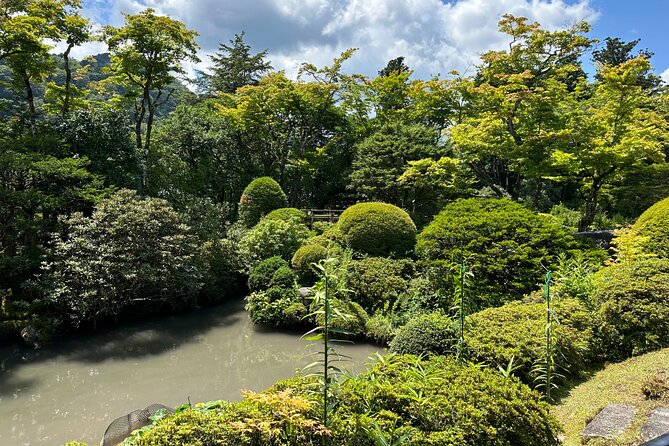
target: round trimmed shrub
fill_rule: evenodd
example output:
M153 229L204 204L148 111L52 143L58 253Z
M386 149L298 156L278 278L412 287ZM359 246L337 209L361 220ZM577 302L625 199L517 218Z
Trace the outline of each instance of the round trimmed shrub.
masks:
M517 369L513 373L527 384L532 384L535 376L532 372L533 366L545 356L545 341L546 307L542 301L535 303L511 302L501 307L487 309L466 317L466 341L471 361L488 364L494 369L507 367L512 358ZM553 325L553 338L562 357L556 360L571 376L578 376L588 363L592 356L589 348L592 340L593 317L577 299L564 299L554 303L553 308L559 322Z
M328 250L327 248L317 244L306 244L299 248L294 254L291 262L293 267L298 273L302 280L313 282L317 278L312 265L328 257Z
M604 356L613 360L619 360L669 346L669 259L646 259L632 262L622 263L604 268L595 274L595 289L593 300L598 307L595 337L599 349Z
M466 260L474 274L471 289L475 307L479 309L499 305L505 302L518 299L534 290L547 267L554 265L559 253L580 247L582 243L567 233L554 219L539 215L519 204L507 199L476 199L460 199L449 205L418 235L416 250L421 259L438 263ZM447 282L445 286L453 286ZM447 289L447 294L453 290Z
M447 355L453 352L457 336L453 321L450 317L438 312L420 315L412 319L405 325L397 330L397 334L390 344L390 350L395 353L402 354L425 355Z
M289 269L288 262L279 256L275 256L266 259L260 262L250 270L248 281L248 286L251 291L260 291L268 289L271 285L274 274L280 269L284 268Z
M282 266L273 273L270 283L270 288L274 287L283 288L294 288L297 280L297 277L294 271L290 268L286 266Z
M615 239L616 244L621 254L628 257L656 256L662 258L669 258L669 197L654 204L644 212L624 235Z
M244 235L239 244L239 252L241 260L247 267L251 268L263 259L274 256L280 256L286 260L290 260L295 252L307 238L309 234L309 230L304 224L294 220L287 221L279 220L269 220L263 219L255 226Z
M287 207L288 203L286 196L278 183L270 177L261 177L254 180L246 187L241 196L239 206L239 215L240 219L247 227L251 227L258 223L262 217L268 214L273 210Z
M407 445L444 446L493 446L502 445L525 446L557 446L561 444L558 438L561 428L550 407L537 392L513 378L505 378L492 369L459 364L451 358L437 356L425 361L410 355L402 356L388 355L365 372L342 383L337 408L332 418L333 445L374 446L378 444L367 431L376 424L381 431L391 433L394 439L407 434ZM369 407L375 408L373 415L369 411Z
M352 298L363 306L366 310L371 312L383 307L386 303L393 302L400 294L408 289L409 285L408 279L413 272L413 265L411 261L402 259L399 260L381 257L370 257L351 262L348 277L348 287L352 293Z
M375 256L387 256L402 257L407 255L413 251L416 239L416 226L408 214L403 210L393 205L379 202L358 203L345 210L340 217L338 225L345 241L356 251Z
M284 220L282 221L296 220L302 223L306 223L307 216L304 212L296 208L280 208L272 211L265 216L264 219L273 220Z

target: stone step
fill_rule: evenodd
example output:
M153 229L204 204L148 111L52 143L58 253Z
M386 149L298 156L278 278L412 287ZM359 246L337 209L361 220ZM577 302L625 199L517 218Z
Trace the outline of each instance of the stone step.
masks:
M629 426L633 420L637 410L634 406L619 404L609 404L595 416L595 417L586 427L581 434L586 440L595 438L614 439L624 432Z
M649 441L665 434L669 434L669 407L658 407L652 410L647 421L641 429L641 439L644 441Z

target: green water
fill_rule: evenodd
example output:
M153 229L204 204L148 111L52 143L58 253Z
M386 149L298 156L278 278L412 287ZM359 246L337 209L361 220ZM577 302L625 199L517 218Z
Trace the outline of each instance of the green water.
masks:
M194 402L217 399L240 400L240 389L260 391L278 380L292 376L296 370L311 362L305 355L310 351L298 334L273 332L256 329L249 320L241 301L228 305L198 310L187 314L124 325L104 332L59 340L55 346L35 350L20 346L0 347L0 445L14 446L59 445L69 440L77 440L96 445L111 420L156 402L174 407L190 400ZM342 346L342 351L353 358L346 366L353 371L362 369L369 355L379 349L369 344Z

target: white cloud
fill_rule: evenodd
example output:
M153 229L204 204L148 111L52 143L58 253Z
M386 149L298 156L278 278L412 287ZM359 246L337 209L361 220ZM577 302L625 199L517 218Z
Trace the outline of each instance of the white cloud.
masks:
M660 75L660 76L662 80L665 84L669 84L669 68L666 68Z
M98 21L103 17L117 26L122 23L122 12L134 13L148 6L182 21L200 33L198 40L202 47L200 69L209 65L206 55L215 52L220 42L226 42L243 29L246 33L246 41L257 51L269 48L269 57L275 69L284 69L293 76L302 62L308 61L320 66L327 64L345 49L355 47L360 49L345 67L348 71L374 75L392 58L405 55L405 63L416 72L417 77L428 77L439 73L444 74L454 69L471 72L481 53L491 49L503 48L508 39L497 31L497 21L507 12L537 21L549 29L563 28L581 20L595 21L598 15L587 0L455 0L448 2L437 0L247 0L243 2L235 0L110 0L106 16L101 12L99 0L89 0L96 8L90 12Z

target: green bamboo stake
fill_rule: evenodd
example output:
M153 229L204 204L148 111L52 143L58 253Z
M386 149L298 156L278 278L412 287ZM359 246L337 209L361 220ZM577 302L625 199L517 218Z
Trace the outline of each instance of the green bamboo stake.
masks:
M551 276L551 271L549 270L546 275L546 279L544 289L544 294L546 301L546 376L546 393L547 401L551 403L552 369L553 364L552 359L552 327L551 304L550 288Z

